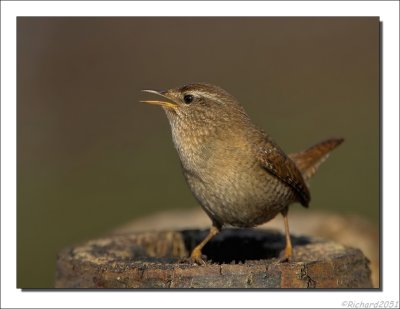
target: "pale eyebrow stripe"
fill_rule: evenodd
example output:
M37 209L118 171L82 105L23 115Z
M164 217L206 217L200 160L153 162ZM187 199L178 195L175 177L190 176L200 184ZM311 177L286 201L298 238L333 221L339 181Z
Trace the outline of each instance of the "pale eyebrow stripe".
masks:
M192 91L187 93L192 93L194 95L200 95L206 98L215 100L220 101L220 96L216 95L214 96L209 94L209 93L197 90Z

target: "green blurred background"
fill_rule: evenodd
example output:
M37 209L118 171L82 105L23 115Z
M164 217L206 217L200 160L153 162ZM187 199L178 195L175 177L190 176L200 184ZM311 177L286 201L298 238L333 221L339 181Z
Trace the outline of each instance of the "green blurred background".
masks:
M164 89L198 81L213 83L226 89L240 100L253 120L264 129L288 152L300 150L331 136L345 137L346 141L320 170L312 184L311 212L315 209L357 214L379 224L379 18L362 18L69 18L41 18L19 17L17 21L17 137L18 155L17 184L18 288L52 288L54 283L56 254L62 247L98 236L135 218L162 210L198 207L183 179L177 155L173 147L168 122L161 108L138 103L140 99L149 98L140 89Z

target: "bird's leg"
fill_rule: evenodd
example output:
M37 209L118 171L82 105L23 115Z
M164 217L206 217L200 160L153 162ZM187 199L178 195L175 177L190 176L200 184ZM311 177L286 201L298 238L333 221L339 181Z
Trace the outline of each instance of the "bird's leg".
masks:
M290 236L288 218L288 207L286 207L281 213L283 217L284 221L285 229L286 242L284 254L283 258L280 259L281 262L289 262L292 256L293 250Z
M209 233L202 242L195 247L192 252L190 257L192 261L200 265L205 265L205 263L202 257L202 248L216 235L220 232L220 227L219 227L215 224L213 224L213 225L210 229Z

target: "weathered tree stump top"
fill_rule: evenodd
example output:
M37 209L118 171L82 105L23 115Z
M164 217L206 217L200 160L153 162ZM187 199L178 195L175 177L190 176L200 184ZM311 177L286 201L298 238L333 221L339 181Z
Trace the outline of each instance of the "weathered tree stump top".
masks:
M284 236L278 232L266 230L227 229L223 231L207 244L203 251L208 258L207 265L201 266L190 263L186 258L192 249L206 234L207 230L162 231L115 235L90 241L86 243L62 250L58 256L56 284L56 288L265 288L371 288L369 263L361 251L332 242L306 237L292 237L295 257L290 263L279 263L279 255L284 247Z

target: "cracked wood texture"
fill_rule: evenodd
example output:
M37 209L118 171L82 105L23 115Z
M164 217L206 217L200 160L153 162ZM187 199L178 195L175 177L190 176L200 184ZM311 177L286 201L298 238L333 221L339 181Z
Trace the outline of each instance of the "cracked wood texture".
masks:
M142 232L111 236L93 240L62 250L57 258L56 288L142 288L151 289L174 288L203 288L207 289L220 288L371 288L369 262L359 249L344 246L334 242L308 237L292 237L295 257L290 263L279 263L279 256L284 248L284 236L277 231L254 229L228 229L223 231L207 244L202 252L209 258L205 266L192 265L186 258L191 250L206 234L206 230L161 231L149 232Z

